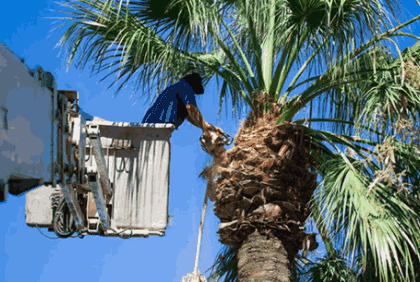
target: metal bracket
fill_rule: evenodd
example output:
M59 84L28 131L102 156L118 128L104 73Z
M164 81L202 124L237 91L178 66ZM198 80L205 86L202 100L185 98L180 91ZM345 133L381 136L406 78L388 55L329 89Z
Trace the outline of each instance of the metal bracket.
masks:
M88 220L88 233L95 234L99 233L99 219L95 218L91 218L89 219Z
M99 125L98 125L91 124L87 126L87 135L91 138L98 138L100 136Z

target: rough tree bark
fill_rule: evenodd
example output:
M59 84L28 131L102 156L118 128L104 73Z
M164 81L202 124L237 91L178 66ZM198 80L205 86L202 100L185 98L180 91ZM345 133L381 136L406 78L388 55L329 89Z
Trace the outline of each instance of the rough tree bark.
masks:
M250 234L239 249L238 252L238 282L258 282L262 281L283 282L288 282L292 280L287 252L280 239L274 236L268 236L262 235L256 230L254 233Z

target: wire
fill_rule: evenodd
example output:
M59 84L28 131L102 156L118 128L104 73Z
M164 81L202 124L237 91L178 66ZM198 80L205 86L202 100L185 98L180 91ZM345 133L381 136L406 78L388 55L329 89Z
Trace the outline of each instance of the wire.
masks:
M83 236L80 232L76 232L79 234L72 236L69 237L74 238L78 237L82 239L84 238L84 234Z
M42 231L37 224L35 224L40 233L44 236L50 239L60 239L60 237L51 237L42 232ZM74 238L78 237L82 239L84 238L84 234L83 236L79 231L78 234L74 236L70 236L73 238Z
M51 237L43 233L42 231L37 224L35 224L40 233L44 236L50 239L60 239L60 237Z

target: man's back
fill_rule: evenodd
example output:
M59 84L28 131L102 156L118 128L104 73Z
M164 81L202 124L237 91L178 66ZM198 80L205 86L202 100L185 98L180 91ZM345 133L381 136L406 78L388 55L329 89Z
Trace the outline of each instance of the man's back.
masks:
M186 107L189 104L196 106L196 101L192 87L182 78L180 81L172 85L167 88L159 95L154 103L151 107L146 113L143 119L142 123L172 123L178 128L184 121L188 114Z

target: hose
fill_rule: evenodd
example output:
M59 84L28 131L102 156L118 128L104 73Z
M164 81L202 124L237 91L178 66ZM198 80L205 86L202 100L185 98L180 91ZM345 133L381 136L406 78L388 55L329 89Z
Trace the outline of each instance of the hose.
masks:
M56 188L52 193L50 197L51 203L51 207L53 211L53 227L54 231L59 237L50 237L45 234L40 230L38 225L36 225L41 234L50 239L55 239L71 237L73 238L77 237L81 238L85 237L79 232L76 236L71 236L74 231L73 227L73 232L69 235L64 233L67 233L62 230L63 222L63 216L71 217L70 221L71 225L66 226L73 226L73 217L71 216L60 188Z
M54 231L58 237L63 238L67 238L69 237L75 232L74 219L67 205L64 197L63 197L60 202L56 211L54 214L53 223L53 227Z

